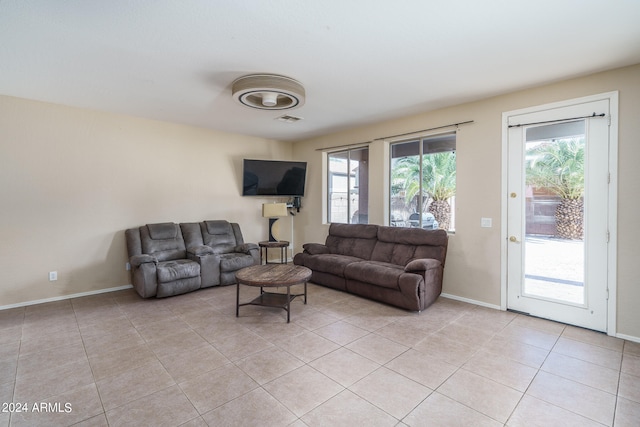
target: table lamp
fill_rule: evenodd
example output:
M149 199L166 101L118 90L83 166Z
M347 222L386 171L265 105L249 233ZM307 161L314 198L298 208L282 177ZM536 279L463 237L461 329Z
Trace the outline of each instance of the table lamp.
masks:
M286 217L288 214L287 203L270 203L262 205L262 216L265 218L269 218L269 242L276 242L279 240L274 237L273 232L273 228L274 224L278 219L280 217Z

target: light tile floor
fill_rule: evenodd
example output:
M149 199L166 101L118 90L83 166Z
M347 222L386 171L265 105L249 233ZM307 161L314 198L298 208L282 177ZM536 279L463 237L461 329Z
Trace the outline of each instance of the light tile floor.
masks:
M309 285L308 306L298 299L293 302L291 324L287 324L284 310L250 306L241 307L240 318L235 318L235 286L208 289L172 298L142 300L131 290L0 311L0 426L225 426L236 425L259 426L429 426L571 426L640 426L640 345L587 330L512 313L493 310L443 298L422 313L412 313L319 286ZM241 300L251 299L254 288L241 288Z

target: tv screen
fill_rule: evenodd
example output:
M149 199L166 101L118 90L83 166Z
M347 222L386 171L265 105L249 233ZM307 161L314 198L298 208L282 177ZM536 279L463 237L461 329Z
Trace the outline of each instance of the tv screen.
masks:
M244 159L243 166L243 196L304 196L307 163L298 161L260 160Z

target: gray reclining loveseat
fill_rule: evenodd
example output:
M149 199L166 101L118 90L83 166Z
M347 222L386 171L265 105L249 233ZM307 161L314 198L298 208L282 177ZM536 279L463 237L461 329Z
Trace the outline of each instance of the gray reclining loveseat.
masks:
M413 311L422 311L435 301L441 293L444 266L448 242L448 234L443 230L428 230L417 228L406 228L361 224L340 224L332 223L325 244L307 243L303 245L304 251L295 255L293 263L310 268L312 272L311 282L345 291Z
M142 298L172 296L211 286L235 284L235 271L259 263L259 245L244 242L239 224L219 220L196 223L164 223L150 224L126 230L125 234L131 272L132 285Z

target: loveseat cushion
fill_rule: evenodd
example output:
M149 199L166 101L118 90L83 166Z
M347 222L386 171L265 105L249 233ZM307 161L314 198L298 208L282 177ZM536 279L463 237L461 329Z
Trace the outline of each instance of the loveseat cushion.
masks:
M238 253L249 254L251 250L258 250L259 248L258 244L252 243L244 243L239 245L238 245L233 248L233 251Z
M141 252L145 254L150 254L155 256L160 261L166 261L186 258L186 250L184 241L178 224L172 223L159 223L157 224L148 224L139 228L141 243Z
M189 292L194 291L200 288L201 281L199 277L190 277L192 278L180 279L175 281L163 283L158 283L156 297L160 298L183 294Z
M320 255L306 256L304 259L304 265L312 270L332 274L340 277L344 277L344 271L347 266L351 264L363 261L362 259L352 256L332 254L318 254Z
M385 262L375 261L361 261L363 262L352 263L346 266L344 273L345 277L349 280L355 280L372 284L373 285L394 289L399 289L399 284L400 276L405 273L403 266Z
M181 259L179 260L172 260L158 263L157 268L157 276L158 282L170 282L181 279L196 277L200 277L200 265L196 262L186 259Z
M155 224L147 224L147 230L148 228L150 238L156 240L162 240L175 239L178 235L178 225L174 223L157 223Z
M219 252L217 253L231 252L236 245L241 242L237 242L231 225L228 221L222 220L209 220L201 222L201 229L204 244L213 247L220 246L225 248L223 252Z
M197 245L199 246L189 247L187 248L187 252L192 255L198 256L202 256L211 254L215 253L211 247L204 245Z
M254 258L250 255L238 253L230 253L228 254L222 254L220 257L220 269L222 272L233 271L239 270L239 269L251 266L254 264Z
M220 244L218 245L214 245L210 246L212 253L217 254L225 254L234 253L235 251L236 246L232 245L224 244Z

